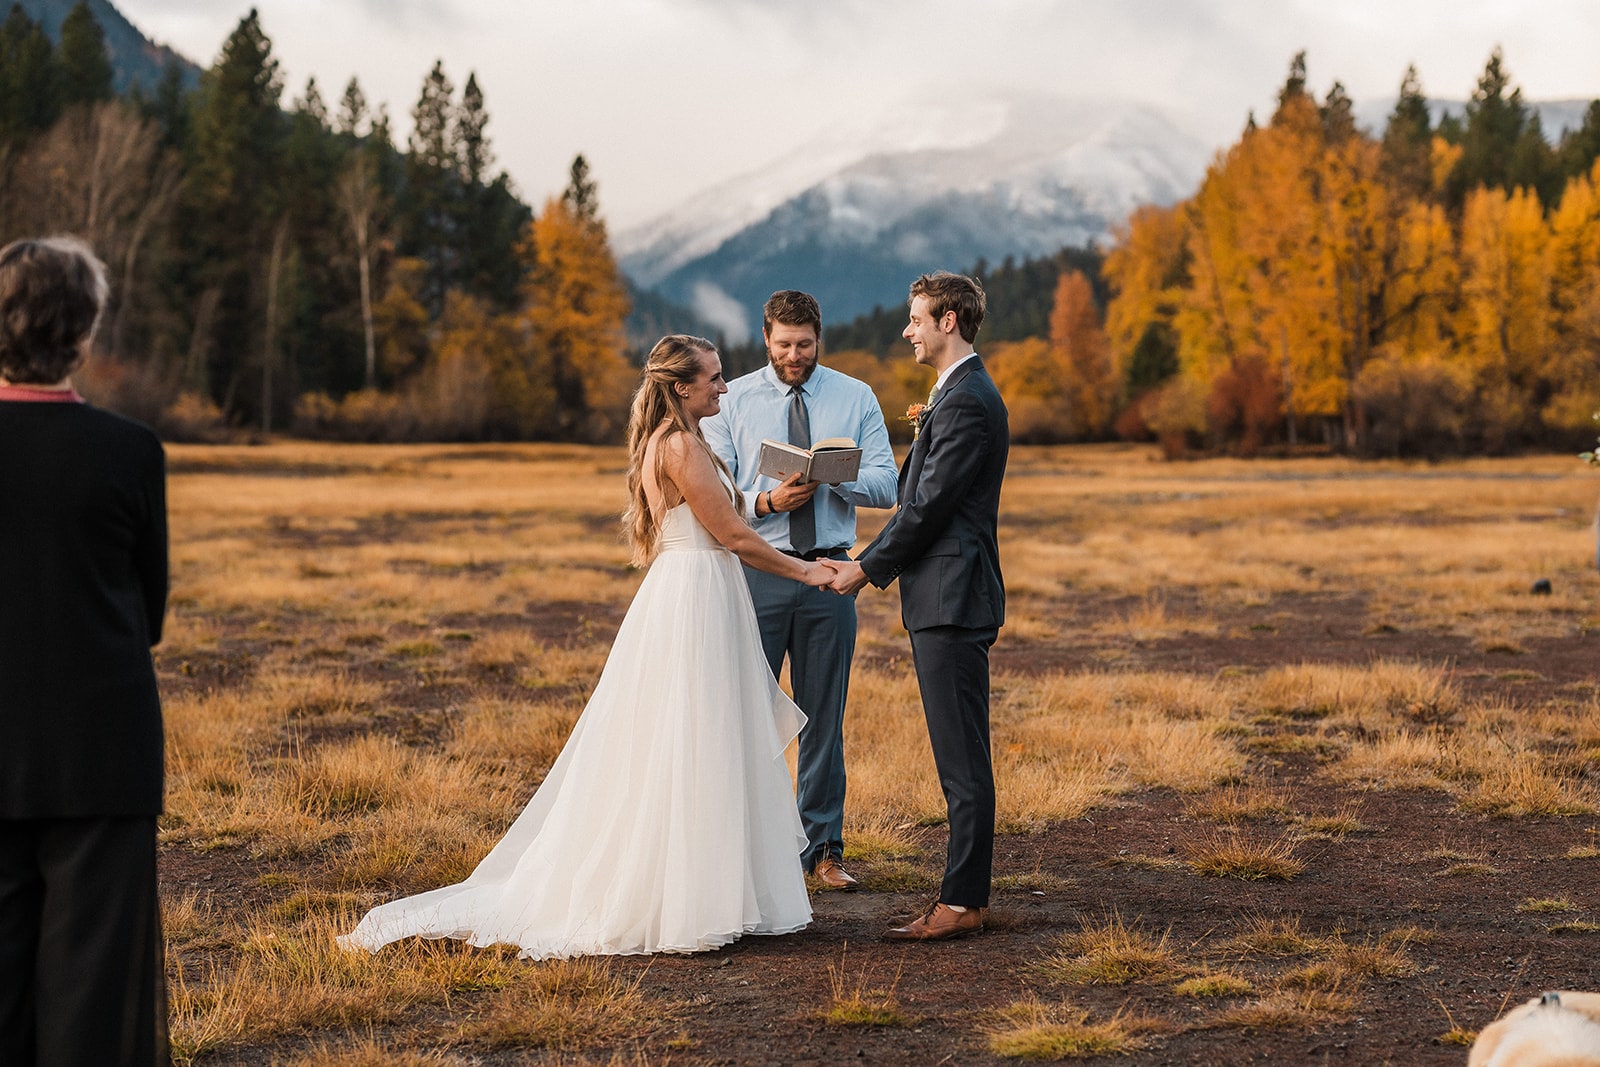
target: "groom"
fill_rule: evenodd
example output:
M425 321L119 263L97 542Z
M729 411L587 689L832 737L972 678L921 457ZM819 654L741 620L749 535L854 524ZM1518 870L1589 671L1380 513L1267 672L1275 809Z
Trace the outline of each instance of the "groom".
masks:
M903 623L908 631L935 762L947 804L949 841L946 871L938 900L916 919L885 934L891 940L941 940L981 931L990 894L995 802L989 735L989 652L1004 618L1004 591L997 546L997 513L1009 446L1008 415L1000 395L972 345L986 310L986 295L977 280L943 271L921 276L911 285L909 322L902 335L913 344L915 361L938 372L935 388L916 422L917 434L899 479L898 510L857 561L837 562L833 589L851 595L869 581L880 589L900 578Z

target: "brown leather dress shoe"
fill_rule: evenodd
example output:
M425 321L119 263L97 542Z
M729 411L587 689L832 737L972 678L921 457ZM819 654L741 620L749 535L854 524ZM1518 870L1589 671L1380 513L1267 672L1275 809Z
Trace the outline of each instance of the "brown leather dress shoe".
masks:
M858 888L858 881L846 872L837 858L828 855L818 862L813 872L814 876L827 888L848 891Z
M969 908L959 913L941 902L935 902L920 916L906 925L890 929L883 935L886 940L926 941L951 939L979 932L983 929L985 908Z

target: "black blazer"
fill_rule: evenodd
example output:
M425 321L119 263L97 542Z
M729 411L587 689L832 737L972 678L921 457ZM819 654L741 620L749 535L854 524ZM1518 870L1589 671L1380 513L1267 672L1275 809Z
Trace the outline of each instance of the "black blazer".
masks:
M168 582L164 455L156 435L140 424L79 403L0 401L0 818L61 818L158 815L162 805L163 757L161 712L150 648L160 640Z
M997 544L997 521L1000 492L1009 450L1008 414L998 391L979 358L974 357L959 367L921 420L921 428L900 475L897 512L858 559L870 582L881 588L900 578L903 623L908 630L947 625L978 629L1003 625L1005 594Z

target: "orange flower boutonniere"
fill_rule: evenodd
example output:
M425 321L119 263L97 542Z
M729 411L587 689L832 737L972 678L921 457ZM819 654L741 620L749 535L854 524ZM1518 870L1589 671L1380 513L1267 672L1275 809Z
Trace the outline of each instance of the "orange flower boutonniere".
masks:
M912 425L914 441L920 435L921 419L927 408L927 404L915 402L909 405L903 418Z

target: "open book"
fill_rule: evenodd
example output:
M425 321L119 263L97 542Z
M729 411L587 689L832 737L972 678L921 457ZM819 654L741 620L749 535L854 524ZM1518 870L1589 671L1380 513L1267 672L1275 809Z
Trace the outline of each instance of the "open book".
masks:
M849 437L835 437L815 442L810 450L786 443L767 439L762 440L758 468L760 473L781 481L796 473L802 473L807 481L818 481L836 485L857 479L863 450Z

